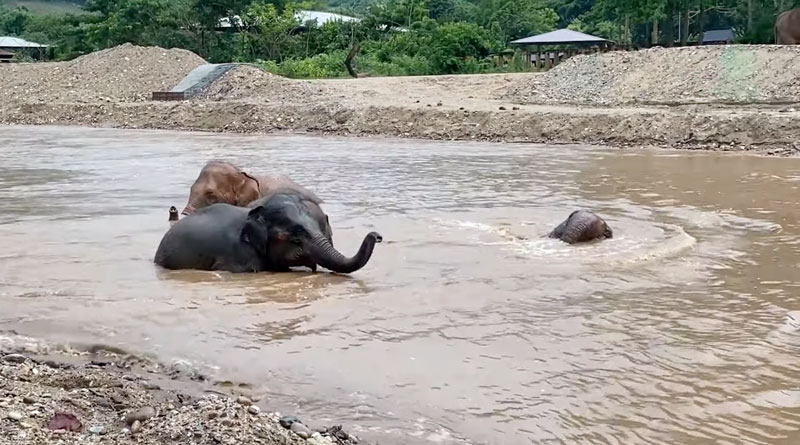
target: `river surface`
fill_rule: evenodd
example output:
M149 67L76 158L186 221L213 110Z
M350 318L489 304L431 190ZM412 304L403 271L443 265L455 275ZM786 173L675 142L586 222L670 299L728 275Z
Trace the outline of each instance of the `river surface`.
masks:
M220 379L248 383L266 398L263 407L309 419L313 425L337 423L367 439L386 444L672 443L691 444L800 444L800 239L800 160L687 152L619 150L587 147L191 133L73 128L2 127L0 133L0 319L3 328L54 341L98 342L156 355L165 362L184 360ZM353 255L365 233L375 229L384 236L367 267L347 277L325 273L243 274L160 271L151 260L167 227L168 206L183 207L200 168L210 159L227 159L255 173L285 173L323 197L338 249ZM578 207L597 210L614 229L615 239L578 247L540 238Z

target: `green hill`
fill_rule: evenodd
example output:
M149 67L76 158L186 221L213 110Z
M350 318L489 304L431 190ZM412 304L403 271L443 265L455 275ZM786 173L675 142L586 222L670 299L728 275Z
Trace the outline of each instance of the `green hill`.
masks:
M82 11L82 6L86 0L0 0L0 4L8 8L15 8L21 6L26 8L34 14L38 15L64 13L78 13Z

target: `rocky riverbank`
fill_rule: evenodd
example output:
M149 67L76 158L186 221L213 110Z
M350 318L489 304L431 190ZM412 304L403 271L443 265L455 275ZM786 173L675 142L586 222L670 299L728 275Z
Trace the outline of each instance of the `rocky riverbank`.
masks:
M43 124L239 132L307 132L325 134L405 137L446 140L477 140L511 142L579 143L756 152L781 155L797 155L796 135L800 129L800 91L789 86L796 48L742 46L706 49L686 48L577 57L547 73L389 78L343 79L304 81L281 78L247 65L228 72L200 97L180 103L156 102L146 99L152 91L167 89L203 60L186 51L122 46L59 64L25 64L0 67L0 78L10 79L0 92L0 124ZM691 77L679 69L668 70L669 62L686 53L705 74ZM662 66L653 81L645 81L649 66Z
M100 348L92 348L88 351L64 350L42 354L41 347L0 348L0 444L84 444L88 443L121 444L183 444L346 445L359 443L358 439L334 425L313 430L298 419L265 410L268 401L259 400L251 395L217 392L209 393L209 387L198 381L204 379L196 375L191 379L175 370L168 372L166 368L155 363Z

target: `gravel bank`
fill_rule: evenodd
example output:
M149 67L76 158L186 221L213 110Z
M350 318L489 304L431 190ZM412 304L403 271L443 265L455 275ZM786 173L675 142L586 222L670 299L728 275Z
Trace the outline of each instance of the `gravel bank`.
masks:
M152 362L99 349L88 352L62 350L43 354L41 346L10 349L4 345L0 354L0 444L84 444L88 443L162 445L167 444L182 444L347 445L359 443L358 439L343 432L339 426L313 430L295 418L263 410L264 402L244 395L207 393L208 387L172 370ZM194 380L203 380L195 375Z
M328 134L516 142L611 144L617 146L654 146L668 148L751 151L767 154L797 155L796 136L800 130L800 105L800 85L794 82L793 62L800 53L800 47L742 46L658 49L629 53L613 53L576 57L547 73L342 79L301 81L282 78L248 65L229 71L197 99L167 103L147 100L152 91L169 89L203 60L187 51L125 45L61 64L0 65L0 77L11 77L12 88L0 89L0 124L45 124L241 132L295 131ZM70 86L65 88L62 74L48 74L62 80L52 83L43 71L69 72Z
M503 97L518 103L565 103L610 105L633 104L793 102L800 102L800 84L797 79L800 56L800 48L793 46L755 45L727 45L678 48L655 48L632 52L623 51L585 55L574 57L543 75L518 82L511 86Z

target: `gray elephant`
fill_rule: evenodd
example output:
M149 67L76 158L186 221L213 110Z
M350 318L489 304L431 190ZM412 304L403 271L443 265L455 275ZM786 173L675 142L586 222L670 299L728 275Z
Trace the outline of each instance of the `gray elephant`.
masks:
M547 235L550 238L554 238L570 244L586 242L598 239L608 239L613 238L613 231L602 218L592 212L585 210L576 210L570 214L568 218Z
M250 208L240 207L224 203L216 203L198 210L176 223L163 237L155 256L155 263L167 269L223 270L233 272L286 271L293 267L307 267L314 271L318 265L337 273L352 273L364 267L370 259L376 244L382 242L382 237L373 231L365 237L357 254L351 258L347 258L334 248L322 222L327 222L327 216L316 208L311 208L301 193L283 191L252 204Z

